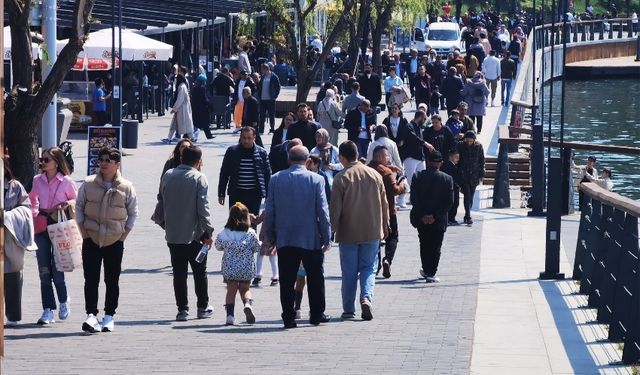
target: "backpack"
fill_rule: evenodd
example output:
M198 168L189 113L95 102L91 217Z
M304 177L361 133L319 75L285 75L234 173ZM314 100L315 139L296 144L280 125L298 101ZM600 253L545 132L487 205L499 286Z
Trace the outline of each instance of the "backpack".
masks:
M74 171L74 165L72 147L72 143L68 141L64 141L58 146L62 151L64 155L66 161L72 174Z

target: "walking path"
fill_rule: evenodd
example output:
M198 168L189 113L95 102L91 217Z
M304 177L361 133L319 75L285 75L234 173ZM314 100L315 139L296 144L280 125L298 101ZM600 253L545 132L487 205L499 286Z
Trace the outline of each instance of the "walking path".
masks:
M150 117L140 128L139 149L125 150L129 155L123 159L123 173L136 187L140 204L140 217L125 244L120 300L115 332L87 335L80 330L84 315L81 270L66 275L73 311L69 320L47 327L33 325L41 312L36 260L32 252L26 258L23 300L23 322L18 328L7 329L4 368L6 374L62 373L75 374L178 373L212 371L229 374L262 373L293 373L360 374L372 372L395 374L478 374L627 372L627 368L607 368L602 358L618 359L617 349L596 343L582 332L598 326L577 326L574 318L586 317L587 311L574 309L581 297L567 296L573 282L538 282L536 278L544 263L544 220L526 217L525 210L483 210L474 215L474 227L452 227L446 233L439 273L442 283L426 284L417 276L420 268L417 233L409 224L409 211L399 211L400 241L390 280L378 279L374 301L374 318L372 322L334 320L318 327L310 326L306 320L295 330L282 330L278 288L266 286L254 290L256 323L253 327L242 323L232 327L224 326L223 304L225 291L219 271L221 254L212 252L209 258L209 294L216 311L212 319L176 322L169 253L161 229L151 222L162 164L173 148L158 141L167 133L169 118ZM226 148L238 140L230 131L218 131L216 140L201 143L205 160L203 170L208 177L214 226L219 232L226 220L227 209L218 205L216 199L219 168ZM341 314L339 250L335 246L326 254L326 279L327 313L337 317ZM76 166L75 180L82 180L86 168L86 141L81 134L73 134ZM496 123L507 110L488 108L485 129L479 138L489 150ZM193 308L195 297L191 291L190 299ZM565 261L562 270L570 271ZM309 306L305 297L303 311ZM271 276L265 266L265 277Z

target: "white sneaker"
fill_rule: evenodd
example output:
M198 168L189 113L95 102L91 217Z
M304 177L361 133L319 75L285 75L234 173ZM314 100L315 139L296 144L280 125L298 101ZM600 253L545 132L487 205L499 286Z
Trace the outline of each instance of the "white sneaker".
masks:
M246 318L247 323L250 324L254 324L256 319L255 320L255 316L253 312L251 303L248 302L244 304L244 311Z
M41 317L40 318L37 322L38 325L46 325L55 323L54 314L52 310L48 308L45 308L43 312Z
M67 302L63 303L60 303L58 316L60 320L66 320L70 314L70 309L69 298L67 298Z
M301 320L301 310L295 310L295 319L299 320L300 318Z
M440 282L440 281L439 277L435 276L427 276L425 279L427 283L436 283Z
M86 319L82 326L82 330L86 332L93 333L101 332L102 329L100 324L98 321L97 317L92 314L88 314Z
M106 313L102 321L102 332L113 332L114 330L114 320L112 315L106 315Z
M225 325L229 325L227 326L234 325L235 320L233 315L227 315Z

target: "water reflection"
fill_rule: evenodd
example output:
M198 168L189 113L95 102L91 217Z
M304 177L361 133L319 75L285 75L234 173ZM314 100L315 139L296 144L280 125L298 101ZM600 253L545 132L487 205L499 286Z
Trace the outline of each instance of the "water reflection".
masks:
M640 147L640 79L603 79L587 81L566 81L565 140L601 144ZM588 155L594 155L598 158L597 169L608 168L612 170L616 192L633 199L640 200L640 155L629 155L595 152L575 151L576 164L584 164ZM560 99L561 82L553 82L554 92L552 118L552 130L556 139L559 139ZM546 85L544 96L544 127L548 128L549 85Z

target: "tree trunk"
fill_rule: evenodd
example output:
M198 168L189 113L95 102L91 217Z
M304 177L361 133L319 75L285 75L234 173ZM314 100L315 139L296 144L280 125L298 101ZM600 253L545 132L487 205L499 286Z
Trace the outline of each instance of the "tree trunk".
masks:
M49 75L37 92L32 92L32 74L31 37L29 31L29 15L31 2L6 1L11 31L13 72L15 83L26 90L18 90L15 99L15 107L5 108L5 135L13 172L17 175L20 181L30 191L33 176L38 172L38 149L37 128L40 124L45 111L53 97L61 86L66 75L75 64L78 54L82 49L88 35L90 26L89 19L95 0L76 0L74 5L72 33L68 44L62 49Z
M395 0L386 0L386 7L383 7L383 1L377 2L376 7L379 13L375 22L371 22L372 53L373 57L373 67L381 77L381 69L382 61L380 44L381 46L382 35L385 30L389 31L389 24L392 15L392 11L395 7Z

